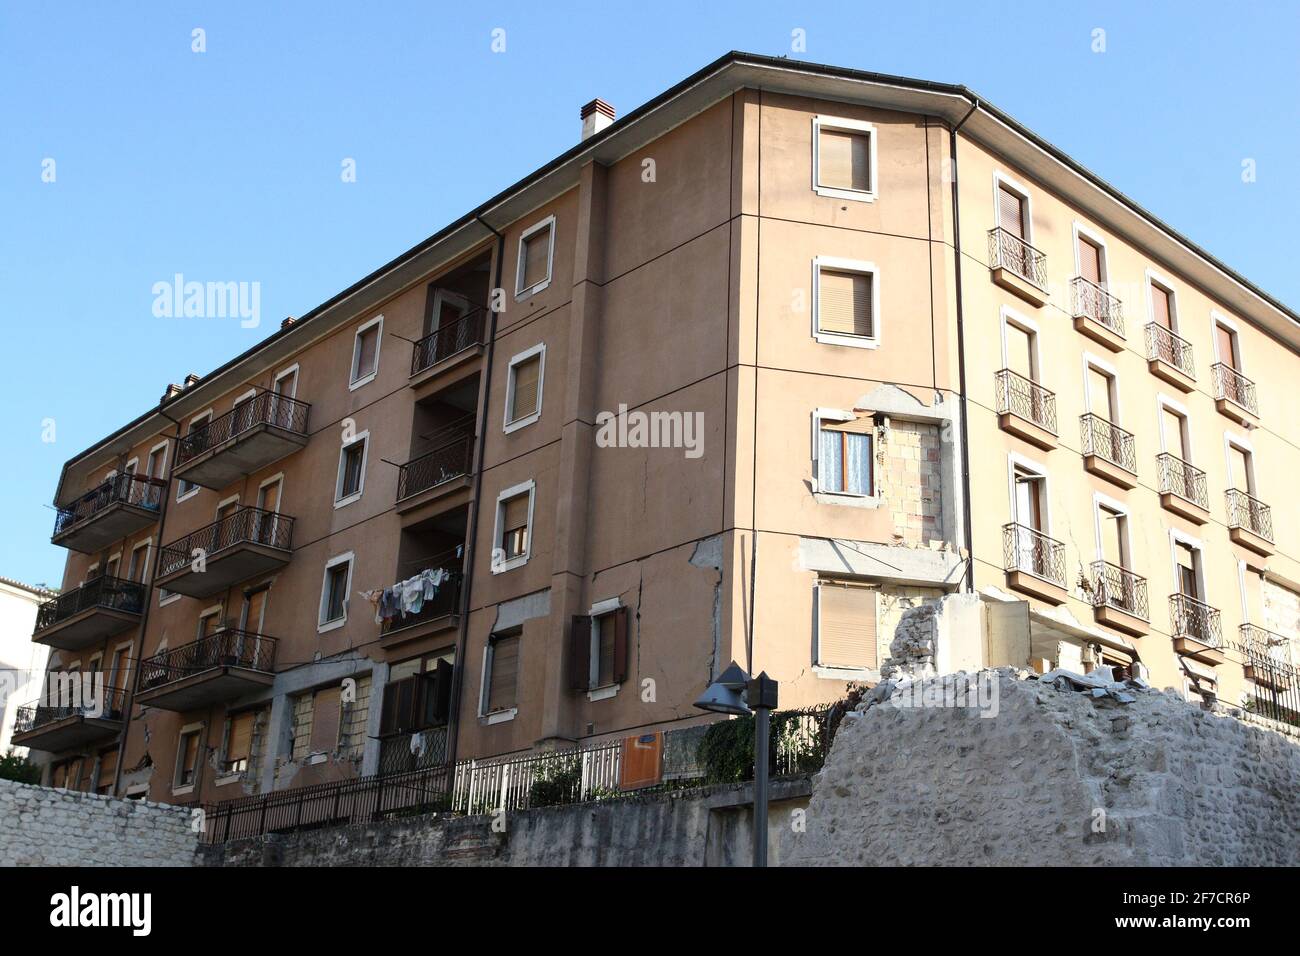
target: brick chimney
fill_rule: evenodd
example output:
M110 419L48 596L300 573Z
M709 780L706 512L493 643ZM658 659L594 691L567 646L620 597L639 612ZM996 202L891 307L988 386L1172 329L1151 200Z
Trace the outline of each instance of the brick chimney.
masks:
M602 100L597 98L584 105L580 111L582 122L582 140L584 141L603 130L613 123L616 115L614 107Z
M282 320L280 327L282 330L291 326L297 321L295 316L288 316Z
M194 373L190 373L184 378L183 389L188 389L199 381L199 376Z
M166 388L161 400L164 403L178 395L183 391L182 386L174 383L169 383Z

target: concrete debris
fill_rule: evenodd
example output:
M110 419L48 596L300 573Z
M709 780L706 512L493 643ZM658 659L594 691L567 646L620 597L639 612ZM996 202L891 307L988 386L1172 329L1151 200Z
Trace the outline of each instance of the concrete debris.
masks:
M1037 676L1040 682L1051 684L1059 690L1082 692L1094 699L1108 697L1124 704L1134 703L1137 699L1130 691L1152 691L1150 685L1141 678L1116 680L1112 666L1104 665L1096 668L1087 675L1059 668Z

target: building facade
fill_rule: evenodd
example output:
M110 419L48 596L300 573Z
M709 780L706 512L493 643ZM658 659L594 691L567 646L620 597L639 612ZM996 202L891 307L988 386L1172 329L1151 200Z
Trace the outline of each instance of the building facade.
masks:
M1259 684L1253 653L1283 662L1300 630L1300 575L1289 542L1296 515L1276 484L1297 456L1288 389L1300 319L966 89L732 53L617 122L600 100L583 109L583 140L564 155L209 375L170 387L157 406L64 466L54 541L70 548L63 590L32 638L51 649L50 671L102 675L93 707L46 702L19 716L19 739L52 755L47 783L173 802L213 802L455 762L622 740L706 722L691 704L731 660L780 680L782 707L824 705L898 661L904 632L933 669L996 665L1138 668L1157 685L1238 702Z
M46 670L48 648L30 640L35 626L38 606L56 595L47 588L29 585L12 579L0 578L0 756L9 752L18 707L39 695ZM16 748L16 753L27 754L26 748Z

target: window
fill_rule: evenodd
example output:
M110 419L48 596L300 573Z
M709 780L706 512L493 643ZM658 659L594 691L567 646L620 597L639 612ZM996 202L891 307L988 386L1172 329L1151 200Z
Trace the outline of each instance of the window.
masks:
M350 552L330 559L325 566L319 617L318 632L334 629L346 623L353 554Z
M1176 532L1171 531L1174 560L1175 585L1177 593L1197 601L1204 601L1204 584L1201 547L1198 542L1183 537Z
M1130 569L1129 532L1128 515L1120 503L1098 495L1094 498L1095 524L1098 558L1118 568Z
M843 199L870 202L876 198L876 133L872 124L860 121L817 116L813 120L813 189L819 195Z
M534 482L529 481L502 491L497 500L495 547L492 563L493 574L506 571L526 563L530 555L531 537L530 533L533 505Z
M1191 463L1191 450L1187 411L1184 407L1162 396L1158 401L1160 410L1161 442L1162 451L1172 455L1179 460Z
M512 717L517 707L517 686L520 651L520 631L509 632L490 636L485 652L484 674L485 678L480 707L480 716L507 715Z
M174 788L191 787L196 783L202 726L185 727L179 738L174 783Z
M628 656L628 608L620 606L617 598L595 605L589 615L580 615L573 618L570 633L570 688L576 691L587 691L593 700L611 697L627 678Z
M299 366L295 364L277 374L273 382L269 421L279 427L300 432L305 426L305 420L300 422L296 413L294 402L298 382Z
M1107 268L1105 244L1101 238L1076 223L1074 228L1077 275L1094 285L1104 290L1107 286Z
M192 418L187 430L187 437L191 437L189 458L195 457L202 449L205 438L193 438L197 433L201 432L212 419L212 411L208 410ZM177 502L182 501L198 492L200 486L180 478L177 482Z
M524 231L520 239L517 269L516 298L521 299L544 290L550 283L553 259L555 216L550 216Z
M855 582L824 579L816 584L816 640L815 665L821 668L857 670L875 670L878 666L876 607L876 589Z
M132 549L129 560L127 574L128 581L143 583L147 573L147 561L148 553L151 543L151 539L137 545Z
M878 324L880 296L878 274L874 263L825 257L814 259L813 334L815 339L823 343L865 348L877 348L880 341Z
M1048 527L1046 501L1046 478L1043 472L1028 464L1013 460L1011 472L1012 486L1012 519L1014 523L1032 532L1048 533Z
M199 620L197 637L201 639L209 637L223 629L222 612L222 607L218 605L202 612Z
M164 441L150 450L146 459L145 472L145 477L162 480L165 473L168 444ZM141 492L142 503L145 507L156 508L160 507L162 490L159 486L151 486Z
M368 447L368 431L359 434L351 441L343 445L341 449L336 485L335 507L341 507L359 499L363 492L365 469Z
M1235 371L1241 371L1240 353L1238 333L1231 325L1221 318L1215 316L1213 323L1216 362L1222 363Z
M225 740L221 762L221 771L222 775L245 774L249 771L256 717L256 712L246 712L227 718L225 730Z
M1116 377L1114 367L1102 362L1094 357L1085 355L1085 395L1087 411L1110 423L1119 424L1119 407Z
M118 755L116 748L102 752L99 758L96 785L96 793L108 796L112 795Z
M541 412L545 349L545 344L539 344L511 358L509 362L504 430L508 433L538 420Z
M1225 435L1228 473L1228 488L1246 493L1252 496L1256 495L1255 473L1253 466L1253 451L1245 442L1230 435Z
M1148 271L1147 276L1151 321L1164 329L1177 333L1179 328L1176 298L1171 285Z
M820 408L815 414L815 490L824 493L869 496L874 495L874 470L873 466L874 422L871 417L857 417L853 413Z
M353 389L361 387L374 379L377 374L383 323L382 315L362 325L355 334L349 389Z
M998 226L1015 237L1032 244L1032 221L1030 213L1030 204L1028 192L1022 187L998 175L996 181Z

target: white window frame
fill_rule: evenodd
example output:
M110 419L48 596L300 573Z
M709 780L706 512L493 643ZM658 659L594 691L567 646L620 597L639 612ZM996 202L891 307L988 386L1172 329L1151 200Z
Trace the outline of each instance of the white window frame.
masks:
M546 289L552 281L556 235L556 218L553 213L524 230L519 237L518 246L515 299L518 301L539 293ZM547 270L545 278L527 288L521 287L525 274L525 243L531 236L549 227L550 231L548 250Z
M1041 334L1037 322L1010 307L1002 306L999 313L1000 317L999 329L1001 344L1001 369L1009 369L1009 356L1007 326L1013 325L1030 336L1031 382L1042 385Z
M812 187L815 193L822 196L868 203L874 202L878 197L877 128L870 122L830 116L814 115L812 119ZM869 148L869 182L867 190L846 189L839 187L825 186L820 183L820 131L824 129L867 135Z
M1091 390L1092 386L1092 376L1088 373L1092 370L1098 371L1109 377L1109 389L1108 402L1113 419L1110 423L1120 427L1123 407L1120 391L1118 370L1113 364L1091 352L1084 352L1082 369L1084 381L1084 408L1091 414L1092 402Z
M164 588L158 588L158 606L163 607L171 604L181 599L184 595L178 592L169 592Z
M128 556L127 573L129 577L131 566L131 562L137 552L143 550L145 554L141 557L143 574L138 583L146 586L151 578L149 562L150 562L150 551L153 541L153 536L133 545Z
M1187 457L1183 460L1188 464L1195 464L1190 413L1185 405L1164 393L1157 393L1158 428L1160 441L1160 452L1169 453L1165 428L1166 420L1165 409L1170 410L1181 416L1183 432L1182 436L1183 452Z
M1249 440L1244 436L1232 432L1224 431L1225 474L1228 480L1227 488L1236 488L1233 484L1232 463L1232 449L1235 448L1244 454L1247 468L1247 487L1245 491L1253 497L1260 497L1257 491L1257 476L1255 464L1255 450Z
M257 394L257 387L251 387L237 396L232 403L232 410L239 406L241 403L246 401L251 398L255 398Z
M1244 353L1239 327L1236 322L1217 310L1211 310L1210 316L1211 326L1211 337L1214 357L1217 363L1221 363L1234 367L1230 361L1225 361L1220 352L1219 345L1218 328L1222 327L1230 333L1236 353L1236 371L1244 377L1245 373Z
M347 624L353 576L355 569L354 552L349 551L330 558L325 563L322 576L322 586L318 609L317 634L322 633L342 627ZM343 606L343 613L340 618L328 621L324 617L326 612L329 593L328 586L331 568L345 562L349 563Z
M148 468L149 460L155 453L161 450L159 475L153 476L166 481L168 475L167 473L170 441L165 440L156 444L149 449L146 455L145 462L146 468Z
M490 692L491 670L493 659L493 638L496 634L489 634L484 646L482 662L482 675L480 685L480 696L477 716L488 725L498 724L514 719L518 712L518 705L499 711L489 712L487 708ZM506 637L514 637L520 640L520 648L522 653L522 631L518 634L502 634Z
M1133 563L1132 546L1132 520L1131 513L1127 505L1100 492L1093 492L1093 508L1096 560L1105 561L1102 528L1102 510L1108 510L1122 517L1124 521L1120 537L1121 567L1131 572Z
M598 684L599 676L599 635L597 631L596 622L600 617L614 613L624 606L620 598L616 597L593 604L588 612L592 623L589 648L589 668L587 698L593 702L615 697L622 685L618 682L604 685Z
M199 614L196 631L196 639L201 639L204 635L204 622L207 618L216 616L221 619L217 622L223 626L217 628L213 633L217 633L225 629L224 610L224 602L222 602L203 609Z
M878 471L874 457L876 453L874 427L871 439L871 489L865 494L847 491L833 491L822 486L822 464L820 458L820 436L822 422L844 422L857 420L860 416L849 410L818 407L812 412L812 427L811 432L813 472L813 493L840 496L855 499L874 499L878 497Z
M463 295L439 286L435 289L427 320L432 326L427 334L431 334L439 327L435 324L440 314L441 307L444 302L448 303L457 308L461 311L460 319L464 319L473 309L469 299Z
M545 378L545 364L546 346L543 341L513 356L509 361L507 371L507 384L505 406L503 413L503 431L508 434L534 423L540 419L543 401L543 389ZM539 356L539 365L537 400L535 412L512 422L509 417L515 395L515 372L518 365L534 357Z
M205 745L204 734L205 725L203 721L198 721L182 726L178 732L171 786L173 795L187 794L193 792L198 782L199 772L203 762ZM198 739L197 743L193 782L186 784L179 783L182 755L182 745L185 738L191 734L196 734Z
M273 378L271 391L274 394L279 383L283 379L291 375L295 376L293 384L292 394L287 395L287 398L296 399L296 392L298 384L298 374L300 371L300 364L295 362L276 373Z
M874 262L837 257L817 256L812 260L812 336L819 343L877 350L881 344L883 323L880 309L881 285L879 270ZM820 327L820 278L823 270L846 272L872 276L872 301L873 333L870 337L843 333L822 331Z
M193 483L191 488L185 491L184 486L187 482L182 477L176 481L177 491L176 503L187 500L197 494L202 486ZM209 423L213 420L214 408L210 406L205 410L191 417L187 425L187 432L181 436L182 439L194 430L195 424L206 418Z
M878 679L880 670L867 667L849 667L825 664L820 661L821 625L822 621L821 600L821 591L824 582L836 587L835 581L840 580L873 593L873 597L876 601L876 624L878 629L880 616L879 595L881 588L845 578L838 579L828 576L824 578L819 577L814 584L813 606L814 614L813 643L812 655L813 669L817 677L840 680ZM880 655L879 640L879 633L876 635L876 652L879 664Z
M1032 474L1042 482L1042 497L1041 504L1044 528L1039 531L1047 537L1052 537L1052 514L1049 470L1045 464L1015 452L1009 452L1007 456L1009 519L1011 523L1017 523L1016 506L1015 477L1017 468Z
M1024 242L1034 247L1034 238L1032 204L1032 194L1026 186L999 170L995 170L993 176L993 193L995 222L998 228L1002 228L1001 217L1000 189L1003 185L1010 191L1021 197L1024 202L1023 208L1024 222L1022 226L1024 234Z
M1072 240L1074 260L1074 273L1075 277L1081 277L1079 249L1079 241L1081 237L1099 248L1099 287L1104 290L1109 290L1109 254L1105 239L1102 235L1084 224L1078 220L1074 220L1072 230Z
M258 486L254 507L265 511L263 494L266 488L278 482L280 483L280 492L276 510L272 513L283 514L284 486L285 472L279 472L262 480Z
M1144 272L1148 323L1155 323L1152 289L1153 285L1159 286L1168 293L1168 298L1170 309L1170 327L1174 333L1181 336L1181 325L1179 313L1179 297L1172 281L1162 274L1148 267Z
M351 440L342 444L340 448L334 503L334 508L339 509L360 500L364 491L365 477L368 464L369 442L370 432L367 430L357 433ZM346 455L347 449L359 442L364 442L358 487L356 491L346 496L342 496Z
M354 340L349 373L349 391L356 390L371 382L377 377L380 366L380 358L382 346L384 315L380 314L375 317L357 326L354 332ZM361 335L373 326L378 326L373 371L357 377Z
M1173 583L1170 593L1177 595L1179 582L1177 551L1177 545L1181 543L1196 552L1194 563L1196 572L1199 601L1209 604L1205 573L1205 555L1203 541L1176 528L1168 528L1170 567Z
M534 536L535 480L529 479L501 491L497 496L493 537L494 554L504 555L503 526L504 502L525 492L529 495L527 543L523 554L507 560L491 561L491 573L496 574L503 573L522 566L530 559Z

